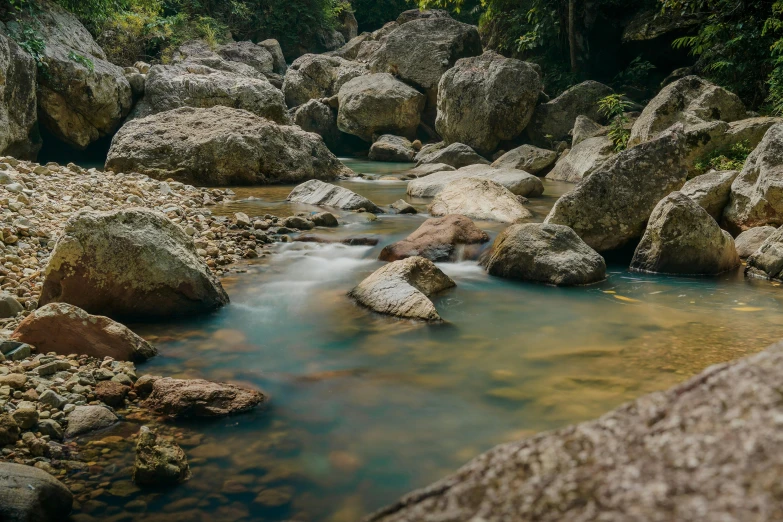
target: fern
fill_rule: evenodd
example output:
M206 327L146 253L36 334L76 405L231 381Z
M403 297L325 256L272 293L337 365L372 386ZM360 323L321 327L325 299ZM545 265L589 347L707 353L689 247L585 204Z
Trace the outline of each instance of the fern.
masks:
M598 102L599 112L610 120L608 136L614 145L616 152L620 152L626 149L630 136L630 131L626 128L630 121L625 113L629 110L632 105L623 94L613 94L603 98Z

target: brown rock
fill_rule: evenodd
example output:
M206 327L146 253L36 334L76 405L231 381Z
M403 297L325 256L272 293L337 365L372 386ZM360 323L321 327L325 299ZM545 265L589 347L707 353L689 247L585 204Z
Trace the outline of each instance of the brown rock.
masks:
M78 354L101 358L108 356L116 360L131 361L143 361L157 354L157 350L143 339L121 324L106 317L91 315L76 306L64 303L50 303L35 311L18 325L11 338L34 346L42 353L55 352L61 355Z
M123 406L126 396L130 390L130 387L114 381L99 381L95 388L95 393L98 399L104 403L115 408Z
M383 261L395 261L415 256L420 256L435 261L455 261L462 257L475 258L478 253L478 245L489 241L489 236L475 225L471 219L461 215L449 215L439 218L430 218L405 239L384 247L378 258Z
M212 382L198 379L186 380L167 378L161 378L154 381L151 393L147 402L147 406L161 414L171 417L219 417L244 412L254 408L266 400L265 396L259 392L229 384Z

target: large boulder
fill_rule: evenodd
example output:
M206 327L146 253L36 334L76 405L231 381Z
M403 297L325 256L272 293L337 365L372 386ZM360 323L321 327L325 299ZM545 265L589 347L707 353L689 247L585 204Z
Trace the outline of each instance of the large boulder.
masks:
M158 436L145 425L140 430L135 449L136 454L132 478L133 482L142 487L164 487L171 486L190 480L191 473L185 453L177 444Z
M339 91L338 127L343 132L357 136L367 142L372 142L375 134L393 134L413 139L420 122L420 118L425 102L425 97L415 89L401 82L387 72L356 77L343 85Z
M777 124L770 128L756 149L749 155L741 172L732 184L729 204L724 213L724 222L731 232L736 233L752 228L765 225L780 226L783 222L783 124Z
M330 151L335 151L339 149L341 145L343 135L337 127L337 116L336 111L324 103L318 100L311 100L299 106L294 110L293 120L294 124L306 131L315 133L321 136Z
M490 251L483 262L489 274L505 278L532 281L561 286L587 285L604 280L606 268L604 259L580 239L576 233L568 227L560 225L529 223L512 225L499 234L495 240Z
M174 418L201 417L221 417L246 412L253 409L264 402L266 398L263 394L257 391L226 383L219 383L198 379L189 379L157 378L152 381L151 391L145 405L159 414Z
M679 191L693 200L703 208L716 220L720 220L725 208L729 203L731 188L732 184L738 175L739 171L722 171L718 172L712 172L698 176L688 181Z
M492 167L499 168L510 168L522 170L534 175L539 175L547 171L557 160L558 156L556 152L536 147L532 145L522 145L504 154L492 163Z
M572 190L557 201L546 219L546 223L561 224L571 227L589 246L600 252L618 248L641 236L651 213L660 200L672 192L680 189L685 182L687 173L682 161L684 146L681 133L673 131L658 138L622 152L604 163Z
M337 94L345 83L357 77L367 74L367 69L363 65L337 57L307 54L296 59L287 70L283 87L286 102L290 108L298 106L312 99L328 98Z
M571 142L572 147L575 147L584 140L598 136L605 135L608 133L608 127L603 126L589 118L585 116L578 116L574 124L571 134L572 141Z
M12 334L11 339L35 346L40 353L54 352L61 355L79 354L86 355L100 359L107 357L123 361L143 361L157 354L157 349L123 325L106 317L91 315L76 306L64 303L50 303L35 311L23 320Z
M673 192L658 203L651 215L645 232L634 254L631 264L631 269L645 272L684 275L715 275L729 271L739 266L740 262L733 239L729 233L721 229L715 220L694 200L679 192Z
M758 249L747 260L746 276L752 277L775 280L779 281L783 280L783 228L779 228L771 234L768 237Z
M577 144L556 163L554 167L545 177L550 180L577 183L590 176L602 163L615 155L615 144L608 138L599 136L586 139Z
M0 28L0 155L6 155L21 159L35 160L42 144L38 128L36 89L36 64L32 57L21 49L12 39L5 36Z
M217 106L223 106L242 109L281 124L290 124L291 122L282 92L264 79L253 78L196 64L184 64L180 65L157 65L152 67L147 76L144 99L134 108L134 117L142 117L183 107L207 108Z
M436 130L447 143L464 143L482 154L492 154L500 142L514 139L524 130L533 115L542 85L538 70L531 64L489 51L479 56L460 59L454 67L443 74L438 87Z
M69 413L66 418L68 425L64 434L65 438L72 438L80 435L107 428L115 424L120 419L108 408L101 405L89 405L85 406L78 406Z
M402 25L411 22L415 20L435 18L452 18L448 11L440 9L420 9L415 9L407 10L401 13L396 20L397 24Z
M239 42L230 42L220 46L216 49L216 53L226 60L231 62L242 63L251 67L260 73L264 75L275 72L280 73L275 70L277 65L279 71L279 64L274 63L276 60L269 48L264 45L259 45L249 41L241 41Z
M497 446L436 483L412 493L365 519L365 522L459 521L516 522L536 520L541 522L628 521L699 521L777 519L783 516L777 485L783 480L783 434L775 422L783 413L779 390L783 363L783 344L779 344L749 358L712 367L667 391L650 394L624 405L595 420L558 429Z
M273 72L279 75L285 75L288 67L281 47L278 41L274 39L268 39L258 43L258 45L266 49L269 53L272 59L272 72Z
M416 156L417 166L428 164L445 164L457 169L468 166L479 164L488 165L491 163L470 147L464 144L458 143L454 143L447 146L443 142L443 146L438 148L425 146Z
M428 219L415 231L405 239L384 247L379 256L379 260L391 262L415 256L420 256L435 262L452 261L475 258L481 244L489 242L489 236L479 228L467 217L460 215L448 215L444 217Z
M127 122L114 137L106 162L106 169L118 172L137 172L161 179L172 177L186 182L211 185L256 185L298 182L307 179L333 179L350 172L328 149L320 138L295 126L281 126L249 112L222 106L216 106L205 109L184 107Z
M364 211L376 213L383 213L382 209L366 198L355 193L348 189L316 180L311 180L296 186L288 196L288 201L305 204L338 208L344 210L355 210L364 209Z
M220 46L212 46L201 40L193 40L182 45L175 51L170 64L186 66L202 66L236 75L257 79L267 79L278 87L282 87L282 77L275 70L275 58L269 46L263 45L256 45L251 42L233 42Z
M762 226L749 229L743 232L735 238L735 245L737 252L741 259L746 259L755 253L762 245L777 229L772 226Z
M456 63L458 59L479 55L483 52L481 41L477 28L448 18L431 17L407 22L395 29L384 38L381 44L368 60L372 71L392 73L407 83L414 85L427 92L430 105L434 108L437 97L437 88L442 75Z
M412 197L424 198L435 197L447 184L457 180L467 178L488 179L501 185L517 196L530 197L540 196L544 191L544 186L540 179L526 172L515 169L498 168L482 165L473 165L453 171L439 171L422 178L410 181L407 188L407 194Z
M145 319L158 319L176 316L187 316L216 309L228 303L229 299L219 282L198 254L191 238L163 214L139 208L106 212L81 211L68 220L47 264L39 304L44 306L50 303L68 303L94 314L104 314L113 318L122 317Z
M105 53L75 16L50 0L39 2L40 10L36 15L35 29L46 44L40 56L43 66L38 69L38 81L37 98L40 123L56 137L78 149L84 149L94 141L113 134L132 107L132 93L130 84L125 77L123 69L107 61Z
M378 313L409 319L415 319L433 322L440 322L441 318L429 296L454 287L455 283L429 260L417 256L387 264L374 272L350 291L349 295L360 304Z
M712 121L732 122L746 117L746 109L739 97L722 88L696 76L688 76L666 86L645 108L633 126L629 142L629 147L653 139L676 123L682 123L686 127Z
M379 137L371 146L368 158L373 161L394 162L412 162L415 156L416 152L412 144L407 138L387 134Z
M532 218L532 214L524 207L517 196L501 185L489 179L484 179L469 177L450 182L437 194L429 207L429 211L432 216L443 216L451 214L459 214L473 219L511 223L524 219Z
M601 121L605 119L599 109L599 101L614 92L610 87L595 81L587 81L572 87L553 100L542 104L536 108L528 128L528 133L532 141L540 145L545 145L551 140L566 140L574 127L578 116L585 116L595 121Z
M58 522L67 518L71 511L73 503L73 496L67 487L48 473L36 467L6 462L1 462L0 467L0 520L7 522Z

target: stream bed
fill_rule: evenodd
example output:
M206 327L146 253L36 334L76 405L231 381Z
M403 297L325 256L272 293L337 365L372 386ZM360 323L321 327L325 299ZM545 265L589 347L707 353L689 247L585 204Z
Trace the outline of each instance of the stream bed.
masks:
M354 304L345 293L381 265L376 258L383 246L407 236L426 219L426 201L411 200L421 213L413 216L382 215L368 223L351 213L340 213L341 227L316 233L335 237L376 236L381 240L377 247L305 243L279 244L275 255L248 263L240 273L223 280L232 304L209 316L172 324L130 325L158 346L161 355L140 366L138 372L235 382L258 388L270 396L269 405L253 413L215 421L183 424L183 445L193 470L192 480L172 490L153 493L108 485L83 512L102 520L240 520L355 521L410 491L440 478L496 444L595 417L641 395L675 385L708 366L754 353L783 337L780 318L783 293L773 283L744 280L741 270L715 278L681 278L630 273L626 263L609 262L607 282L588 287L564 289L491 278L472 261L438 265L458 283L456 288L432 299L447 324L429 325L378 316ZM319 209L285 202L290 187L237 188L237 201L214 208L214 213L286 214ZM361 180L339 183L383 206L405 198L405 182ZM573 186L545 181L546 195L529 202L535 221L542 221L558 196ZM403 173L410 165L346 161L355 171L381 176ZM128 446L104 472L109 483L132 463L132 446ZM503 225L478 222L494 237Z

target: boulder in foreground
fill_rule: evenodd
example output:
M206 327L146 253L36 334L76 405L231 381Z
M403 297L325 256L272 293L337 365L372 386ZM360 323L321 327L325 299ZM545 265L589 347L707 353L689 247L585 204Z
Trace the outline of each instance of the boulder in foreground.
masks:
M573 230L565 226L535 223L512 225L499 234L483 263L489 274L505 278L532 281L562 286L586 285L605 280L606 265L604 259L580 239Z
M178 316L187 316L213 310L229 303L229 298L219 282L198 254L191 238L163 214L145 209L139 208L107 212L81 211L69 219L46 267L40 305L59 302L68 303L93 314L104 314L113 318L125 317L152 320Z
M60 355L78 354L99 358L110 357L116 360L127 361L143 361L157 354L157 349L123 325L106 317L91 315L76 306L64 303L50 303L35 311L21 322L10 338L35 346L40 353L54 352Z
M379 207L366 198L348 189L316 180L311 180L295 187L289 195L287 199L292 202L320 206L339 208L345 210L356 210L363 209L368 212L379 213L384 212Z
M716 275L736 268L741 264L731 235L720 228L716 221L696 202L680 192L673 192L659 203L652 212L645 232L635 252L630 268L645 272L684 275Z
M783 414L783 405L780 400L780 376L783 371L783 344L777 344L750 358L710 367L699 375L667 391L644 396L597 419L495 447L442 480L407 496L367 518L366 522L423 522L481 520L488 522L582 522L586 520L667 522L675 520L706 522L721 520L776 520L783 517L783 509L777 487L783 480L783 435L776 422Z
M741 259L746 259L756 252L762 245L777 229L771 226L764 226L748 229L735 238L735 246Z
M115 424L118 420L117 416L110 410L106 407L101 405L89 405L85 406L77 406L66 418L68 426L64 434L65 438L70 438L87 433L99 430L104 429Z
M156 114L127 122L114 137L106 162L106 169L116 172L137 172L161 179L174 178L181 181L205 185L257 185L298 182L309 179L332 179L351 173L328 149L320 138L295 126L282 126L246 111L222 106L204 108L185 107Z
M429 296L453 287L455 283L429 260L416 256L385 265L366 278L350 292L349 296L362 305L378 313L409 319L416 319L432 322L440 322L441 318Z
M3 462L0 466L0 520L11 522L58 522L67 518L72 508L73 496L66 486L46 472L35 467Z
M427 220L415 231L405 239L387 246L382 250L379 256L379 260L391 262L415 256L420 256L435 262L450 261L456 261L466 258L474 258L478 252L479 245L489 241L489 236L475 225L469 218L459 215L450 215L440 218L431 218Z
M147 407L162 415L173 418L196 417L221 417L246 412L265 402L266 398L261 392L225 383L219 383L198 379L190 379L156 378L152 377L151 382L151 392L146 402Z
M518 197L502 185L491 180L468 177L448 183L435 197L429 209L432 216L443 216L451 214L459 214L474 219L511 223L524 219L532 218L532 214L523 206Z

